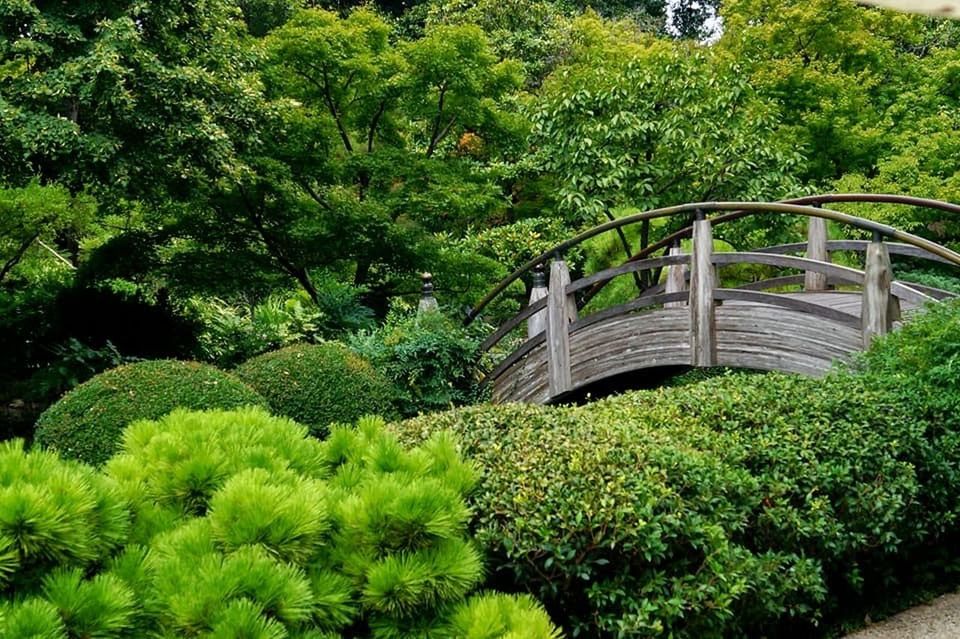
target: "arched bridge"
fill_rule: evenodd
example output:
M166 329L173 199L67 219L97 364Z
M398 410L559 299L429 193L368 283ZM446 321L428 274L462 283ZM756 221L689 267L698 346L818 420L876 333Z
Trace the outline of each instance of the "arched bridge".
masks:
M773 203L743 202L700 202L648 211L596 226L534 258L501 282L467 315L468 324L513 283L529 274L533 279L529 303L488 337L482 348L491 364L483 382L492 388L493 401L551 402L624 373L665 366L728 367L783 371L815 376L825 373L836 361L848 358L927 303L955 296L951 292L896 279L890 255L960 267L960 254L934 242L873 221L825 208L834 202L868 202L878 205L907 205L960 214L960 205L903 196L856 194L830 194ZM619 265L572 280L563 254L590 238L634 224L679 215L691 224L642 250ZM786 216L806 219L806 241L734 252L716 252L713 234L715 226L750 216ZM627 276L634 278L639 292L634 299L604 309L585 306L610 280ZM743 264L765 265L767 271L787 271L734 287L721 286L725 268ZM837 230L847 229L861 239L828 239L827 221ZM689 253L682 250L678 241L692 237ZM549 262L549 283L542 268Z

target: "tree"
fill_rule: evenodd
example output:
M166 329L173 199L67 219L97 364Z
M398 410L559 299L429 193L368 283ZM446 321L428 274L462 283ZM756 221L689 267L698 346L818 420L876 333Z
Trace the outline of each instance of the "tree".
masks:
M90 189L103 203L121 204L132 198L183 197L199 182L212 180L235 169L238 146L256 141L248 138L258 117L257 91L248 72L252 59L241 40L242 23L235 5L228 0L214 0L200 3L180 1L145 3L126 0L77 3L1 2L0 17L0 179L22 184L38 176L43 182L58 181L75 193Z
M901 93L885 114L884 125L888 128L889 150L880 156L872 169L847 173L836 181L835 189L846 191L903 193L954 202L960 201L960 137L956 134L960 127L960 53L953 47L935 48L919 62L918 80L904 87ZM935 240L942 243L960 242L960 221L954 216L933 210L908 207L873 207L860 205L851 207L856 213Z
M869 172L890 147L889 126L885 114L901 93L916 81L918 60L927 51L927 19L866 8L850 0L819 0L801 2L792 0L728 0L722 8L726 31L718 47L740 61L758 93L775 101L797 147L804 150L809 160L799 177L822 185L848 172Z
M798 188L791 175L802 159L783 138L776 106L756 95L736 65L700 46L633 36L621 25L604 23L594 16L585 16L576 24L578 45L569 63L559 68L546 82L534 115L534 144L546 170L558 175L561 210L571 224L593 224L613 215L612 209L625 206L646 209L685 202L718 199L778 199Z
M22 188L0 188L0 284L4 283L30 251L45 240L52 244L59 233L79 233L91 220L95 210L94 202L88 197L74 197L62 187L54 186L42 187L35 181ZM57 260L68 261L64 257L57 254L48 245L45 251L53 254Z
M244 170L220 181L202 197L210 207L194 207L180 222L199 246L229 246L231 250L266 255L317 301L311 271L322 267L347 277L357 286L376 287L381 297L396 291L402 279L425 267L420 258L432 252L433 234L444 230L460 234L506 204L490 162L520 145L522 128L506 108L506 99L522 82L516 63L498 61L482 31L474 26L438 26L420 40L392 42L390 25L370 10L358 9L344 19L322 9L303 10L264 39L264 82L271 102L263 139L270 142L244 158Z

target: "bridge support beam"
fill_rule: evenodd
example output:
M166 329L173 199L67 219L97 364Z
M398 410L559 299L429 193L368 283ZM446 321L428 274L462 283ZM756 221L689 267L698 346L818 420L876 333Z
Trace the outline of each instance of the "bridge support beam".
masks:
M546 325L547 367L549 390L549 396L553 398L572 390L569 325L576 318L576 304L572 295L567 295L566 288L571 282L568 268L564 259L556 259L551 263L548 294Z
M665 293L676 293L685 291L687 287L686 281L685 266L680 264L668 266L665 287ZM683 251L679 244L676 244L669 249L669 256L682 255ZM681 301L679 302L669 302L663 305L668 308L673 307L682 307L686 304Z
M711 222L698 211L693 227L693 249L691 257L691 273L689 298L690 316L690 331L691 365L697 367L708 367L715 366L717 361L717 351L715 321L715 306L714 291L717 286L716 270L712 261L713 243Z
M879 234L875 234L873 240L867 248L866 252L861 314L863 339L863 347L868 349L875 336L887 334L892 329L893 323L901 318L899 302L891 293L891 286L893 279L893 272L888 249Z
M806 257L810 259L829 263L830 259L827 249L827 222L824 218L814 217L808 217L808 233ZM828 289L828 279L826 274L810 271L805 271L804 290L809 292L818 291L824 291Z

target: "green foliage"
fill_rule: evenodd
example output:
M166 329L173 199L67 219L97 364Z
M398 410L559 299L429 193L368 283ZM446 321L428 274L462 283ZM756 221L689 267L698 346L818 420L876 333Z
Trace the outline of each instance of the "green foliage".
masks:
M390 415L392 411L393 388L389 381L365 359L338 342L296 345L261 355L245 362L236 369L236 374L265 398L272 411L310 426L315 435L324 436L330 423L351 423L360 417L373 414Z
M234 3L223 0L198 3L177 1L158 4L113 0L87 2L80 8L29 1L5 4L0 32L0 177L19 184L39 175L43 183L56 180L76 193L86 188L123 206L130 197L182 196L200 181L213 180L236 168L236 150L256 136L257 108L262 108L250 77L245 74L252 59L237 36L241 18Z
M564 48L569 44L569 20L558 3L547 0L511 0L507 2L498 2L491 0L445 0L429 3L426 8L427 24L473 24L483 28L500 57L522 61L524 65L528 83L537 87L562 58Z
M945 539L960 514L956 488L960 484L955 355L958 312L945 306L883 341L866 357L863 373L838 372L818 381L778 374L717 376L697 384L632 393L579 408L549 408L513 405L471 408L411 420L396 426L405 441L417 441L435 432L453 429L463 450L485 470L473 502L477 535L493 556L493 569L499 578L538 595L572 632L624 637L669 634L680 637L777 635L789 629L807 635L845 603L838 596L866 596L876 584L897 584L897 569Z
M931 71L923 68L937 56L930 55L939 45L935 25L923 18L861 6L854 1L732 0L724 3L725 33L718 46L739 60L755 89L777 102L792 143L806 151L807 159L797 176L817 184L839 178L845 174L876 175L878 162L887 154L900 129L910 129L930 113L918 95L935 89ZM925 150L910 148L916 162L927 156ZM918 182L903 181L902 186L917 193ZM931 147L939 146L945 141L934 136ZM948 115L938 106L931 110Z
M264 94L272 101L263 121L265 144L249 149L244 170L217 184L201 206L177 212L179 231L191 238L186 252L197 255L239 251L293 279L317 303L319 295L312 271L323 268L383 296L404 287L405 277L423 268L423 261L438 249L437 231L463 235L471 225L481 224L508 203L497 183L500 170L494 165L505 153L521 153L526 126L509 100L522 81L516 63L498 60L482 30L473 25L438 25L417 41L395 40L390 23L368 8L357 9L345 16L314 8L300 10L262 40Z
M23 596L37 594L38 589L63 591L56 585L104 561L126 541L129 524L129 512L116 483L79 464L58 459L54 453L38 450L24 452L21 441L11 441L0 444L0 600L16 595ZM31 606L9 619L12 628L42 625L45 612L36 606ZM2 636L31 636L27 633Z
M233 376L207 365L169 360L153 360L124 365L96 376L68 393L41 415L37 422L36 441L39 445L56 451L62 456L96 465L103 464L117 449L123 429L130 423L142 419L156 419L179 407L199 409L208 408L232 408L247 405L264 405L264 399Z
M18 441L0 446L0 636L15 638L186 636L235 637L407 637L413 629L439 639L466 637L552 639L560 635L535 601L490 593L468 597L482 576L480 554L465 534L469 512L463 498L476 482L475 469L461 460L449 437L437 436L418 449L404 450L378 419L361 420L357 428L337 427L324 444L308 436L305 427L252 407L235 411L175 411L157 421L138 421L125 431L122 451L100 472L40 450L24 453Z
M478 361L481 338L476 329L465 329L439 312L427 312L404 316L391 315L385 325L375 331L359 333L351 339L350 346L373 363L374 367L392 381L398 392L397 407L400 415L409 416L471 403L476 395L474 372Z
M510 637L522 637L559 638L562 634L554 628L549 618L541 609L538 603L529 596L509 596L491 593L475 597L454 612L452 620L452 636L462 639L490 639L501 636Z
M65 189L58 186L40 186L35 180L23 188L15 189L0 188L0 284L12 274L13 270L31 251L38 252L37 241L50 241L60 233L68 235L78 233L91 222L95 211L95 205L91 198L82 196L74 197ZM56 259L48 254L39 254L38 259Z
M706 50L672 44L649 37L636 37L625 24L609 25L588 14L575 22L575 46L569 60L546 80L533 115L534 142L546 170L555 174L560 183L560 205L567 218L595 224L613 207L626 205L647 209L670 203L723 199L781 198L797 186L790 174L801 158L780 136L777 108L750 87L738 66Z
M232 367L247 359L265 352L300 342L334 338L347 332L371 327L373 323L372 311L359 302L356 289L328 277L318 281L318 304L314 304L305 293L289 295L273 295L249 309L229 304L219 299L192 298L189 302L190 313L202 325L197 337L199 358L224 367Z
M960 277L949 273L944 269L919 268L913 269L905 269L897 268L895 271L895 276L897 280L936 288L954 293L960 294Z
M953 412L960 406L960 391L957 387L957 380L960 373L960 304L954 300L930 305L895 332L877 340L870 350L860 356L855 368L882 385L891 385L908 389L907 397L911 399L915 410L934 411L937 418L951 421Z
M55 358L51 364L30 378L29 382L33 393L38 397L56 397L71 389L80 383L105 370L116 367L132 360L122 356L113 344L108 341L103 348L95 349L72 337L65 343L52 348L52 354Z
M437 436L418 449L404 450L376 418L361 420L356 428L337 427L325 443L308 436L306 428L253 407L234 411L191 412L179 409L157 421L138 421L125 431L123 450L99 473L39 451L25 454L14 444L0 449L0 539L5 540L0 608L0 637L102 637L106 639L147 636L377 638L427 636L439 639L557 638L560 634L532 599L488 593L468 596L482 577L480 554L465 532L469 513L463 498L476 481L475 469L461 460L449 437ZM35 503L30 520L37 528L25 535L17 506L21 501Z

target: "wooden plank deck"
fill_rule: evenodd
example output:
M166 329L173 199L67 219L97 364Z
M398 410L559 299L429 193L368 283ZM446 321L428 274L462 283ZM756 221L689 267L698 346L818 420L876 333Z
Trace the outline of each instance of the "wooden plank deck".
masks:
M811 376L822 376L838 361L845 361L863 346L862 332L857 326L778 305L747 301L729 300L717 305L715 312L716 366L786 371ZM685 305L628 313L572 330L569 337L570 382L572 391L626 372L665 366L685 366L691 363L691 312ZM494 402L514 401L544 404L552 399L548 382L546 345L542 343L491 381ZM802 301L860 318L862 295L859 291L820 291L776 294L783 297ZM914 310L918 304L904 302L904 311Z

